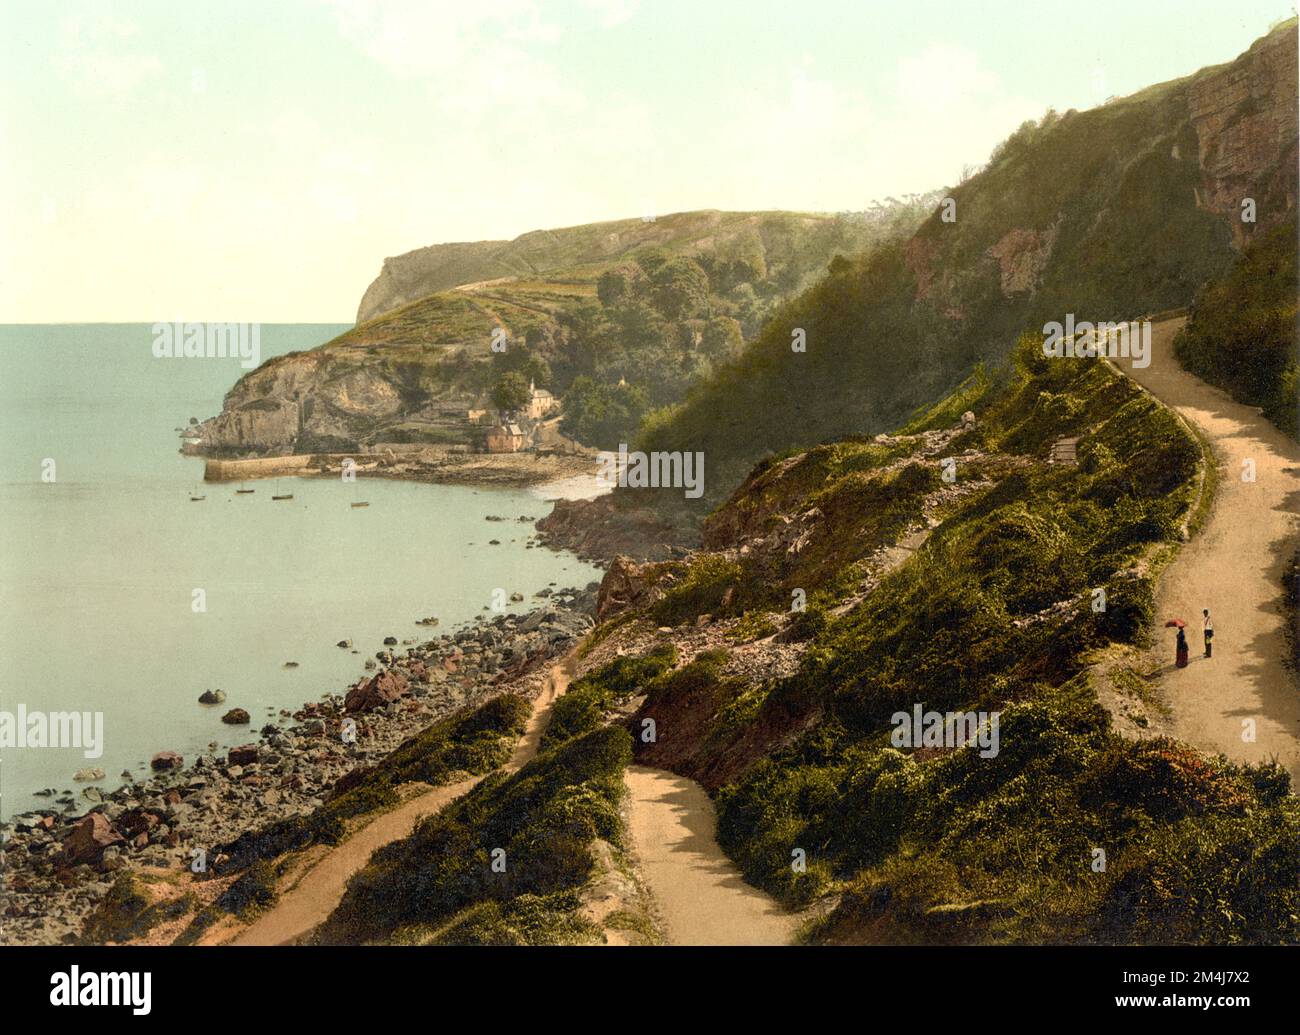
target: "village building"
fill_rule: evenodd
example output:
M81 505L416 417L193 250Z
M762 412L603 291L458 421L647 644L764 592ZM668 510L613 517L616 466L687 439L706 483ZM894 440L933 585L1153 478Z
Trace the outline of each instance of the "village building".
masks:
M529 399L524 415L531 420L540 420L546 417L558 407L558 400L547 389L537 389L534 382L530 382L529 390L530 394Z
M516 452L525 448L527 444L527 436L519 425L514 423L501 423L494 426L487 432L486 441L486 448L489 453L503 453Z

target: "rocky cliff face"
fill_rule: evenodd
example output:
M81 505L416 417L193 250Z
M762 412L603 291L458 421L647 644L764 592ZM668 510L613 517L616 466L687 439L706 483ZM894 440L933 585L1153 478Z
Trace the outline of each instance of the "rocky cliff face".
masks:
M358 308L357 323L363 323L437 291L443 291L462 284L506 275L509 268L493 257L511 243L504 241L439 244L385 259L380 274L367 288Z
M1198 156L1204 182L1198 199L1205 208L1228 217L1237 245L1242 244L1253 227L1240 219L1242 199L1252 198L1257 202L1259 230L1277 224L1296 203L1297 136L1300 131L1300 107L1297 103L1297 39L1294 25L1258 40L1245 54L1231 64L1207 71L1190 83L1187 102L1198 142Z
M213 456L350 448L371 429L398 415L402 409L401 387L382 370L361 362L365 355L349 356L350 350L295 353L271 360L239 381L225 398L222 413L195 428L201 440L200 451Z

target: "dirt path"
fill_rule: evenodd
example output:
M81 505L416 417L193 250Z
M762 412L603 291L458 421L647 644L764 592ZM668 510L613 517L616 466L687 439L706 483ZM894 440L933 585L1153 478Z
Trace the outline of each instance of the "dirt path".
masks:
M661 770L631 765L624 778L629 792L629 829L640 873L662 916L668 943L676 945L787 945L792 938L799 918L783 911L771 897L744 882L738 869L716 844L714 807L706 791L692 780Z
M1293 790L1300 790L1300 695L1295 674L1283 666L1287 648L1281 579L1300 530L1300 448L1258 413L1184 370L1172 353L1172 337L1184 321L1180 317L1153 326L1152 359L1147 369L1132 369L1127 360L1117 361L1125 372L1204 431L1218 456L1220 477L1214 506L1206 526L1184 547L1162 577L1157 594L1158 660L1165 668L1162 679L1175 737L1239 761L1257 762L1275 758L1291 772ZM1182 670L1173 667L1174 635L1163 623L1174 616L1186 620L1191 663ZM1215 630L1213 658L1202 657L1202 608L1210 608ZM1244 460L1254 461L1255 482L1242 481ZM1254 719L1255 741L1243 740L1243 722Z
M237 945L282 945L297 942L327 918L341 901L349 879L367 864L374 851L388 843L409 836L421 820L471 790L483 777L477 777L454 784L434 788L375 818L315 863L278 899L275 905L229 943ZM535 756L554 701L568 688L576 651L553 666L537 699L524 733L505 768L515 772Z

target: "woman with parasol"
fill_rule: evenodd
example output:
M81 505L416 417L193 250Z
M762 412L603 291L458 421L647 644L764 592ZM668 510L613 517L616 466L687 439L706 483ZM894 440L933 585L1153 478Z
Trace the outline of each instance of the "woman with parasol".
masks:
M1189 657L1188 646L1185 634L1186 621L1178 618L1174 618L1166 622L1166 627L1177 627L1176 663L1176 667L1183 668L1188 665Z

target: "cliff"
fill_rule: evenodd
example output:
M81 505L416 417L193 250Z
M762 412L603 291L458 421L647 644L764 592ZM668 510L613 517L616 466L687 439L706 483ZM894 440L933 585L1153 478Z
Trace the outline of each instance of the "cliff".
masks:
M874 434L903 421L912 410L961 381L981 362L999 363L1020 331L1075 313L1082 319L1128 319L1190 304L1200 286L1230 269L1243 243L1286 220L1295 207L1297 188L1296 23L1294 19L1262 38L1236 60L1086 111L1049 112L1039 121L1025 123L995 150L984 170L952 190L953 219L938 208L907 241L886 245L837 269L788 305L731 369L719 371L667 421L660 421L640 445L644 449L704 451L713 479L701 511L714 507L759 458L846 434ZM794 327L806 334L806 353L790 349ZM1255 223L1241 220L1245 198L1254 199Z
M705 351L739 347L745 334L755 335L767 313L821 273L834 255L858 253L886 235L911 233L937 195L888 200L866 212L838 214L696 212L532 232L511 241L436 245L388 260L362 301L358 325L324 345L269 361L233 386L219 415L198 428L204 454L222 456L349 449L379 441L473 446L481 435L467 418L468 410L489 408L492 385L506 371L515 369L561 396L579 375L605 386L627 378L657 406L674 403L710 364ZM598 294L601 275L636 270L633 290L613 301ZM668 276L651 285L637 262L670 264Z

